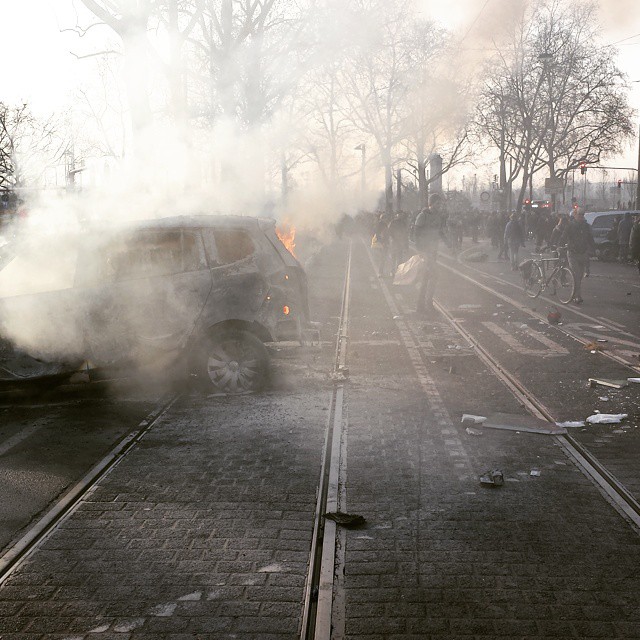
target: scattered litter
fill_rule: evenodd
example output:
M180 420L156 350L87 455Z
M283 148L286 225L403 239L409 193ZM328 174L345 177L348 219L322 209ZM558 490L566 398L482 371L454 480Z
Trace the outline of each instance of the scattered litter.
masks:
M623 429L617 429L612 431L613 434L624 434L625 432L625 430Z
M486 471L480 478L480 483L483 485L498 486L502 486L504 483L504 476L502 471L497 469Z
M496 413L491 416L484 422L483 426L488 428L527 432L552 435L558 435L567 433L565 429L553 423L531 416L510 414Z
M487 418L483 416L468 414L463 414L461 421L462 423L481 424L487 420Z
M606 328L604 326L600 325L596 325L592 326L593 329L602 330L606 330Z
M586 344L585 344L583 348L585 350L587 350L593 352L599 351L603 351L604 348L599 344L596 342L590 342Z
M596 342L601 343L606 343L609 341L606 339L597 339Z
M465 310L471 310L480 309L482 305L472 304L462 304L464 305L459 305L458 309Z
M496 307L499 308L503 307L505 305L501 304L496 304Z
M609 401L609 397L607 396L600 396L599 399L601 401Z
M556 422L556 426L563 428L575 428L582 427L586 426L584 421L566 421L564 422Z
M627 377L627 381L631 383L640 383L640 378L632 377L628 378Z
M628 414L607 414L597 413L590 416L585 421L591 424L615 424L619 423L624 419L628 417Z
M539 469L535 468L530 471L530 476L538 477L541 475L541 471Z
M190 593L185 595L178 598L178 601L200 601L202 597L202 592L200 591L195 591L197 592Z
M521 324L519 328L522 329L527 329L528 327L528 325L526 324Z
M392 319L396 320L401 319L401 316L400 315L396 315L392 317L394 318Z
M470 435L476 436L480 436L483 435L483 432L476 429L470 428L472 427L467 427L466 429L466 433Z
M363 516L354 514L348 514L341 512L324 513L324 518L333 521L340 526L349 527L358 527L365 524L366 520Z
M589 378L589 387L593 388L599 385L608 387L616 389L620 389L628 386L628 381L624 380L603 379Z
M547 317L549 323L553 324L557 324L561 321L562 317L562 315L559 310L555 307L554 307L548 312Z

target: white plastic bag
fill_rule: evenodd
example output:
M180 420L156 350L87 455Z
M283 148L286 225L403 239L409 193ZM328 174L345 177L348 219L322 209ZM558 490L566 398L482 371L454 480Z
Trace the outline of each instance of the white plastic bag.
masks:
M394 277L393 283L394 285L407 286L414 284L416 281L423 268L424 260L421 255L414 255L407 261L398 266Z
M588 417L586 421L591 424L615 424L619 423L624 419L628 417L628 414L595 414Z

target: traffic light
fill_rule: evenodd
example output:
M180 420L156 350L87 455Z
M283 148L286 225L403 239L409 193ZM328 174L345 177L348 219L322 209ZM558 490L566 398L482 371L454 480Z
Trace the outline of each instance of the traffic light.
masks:
M580 169L582 175L586 174L587 170L587 166L586 162L582 161L579 165Z

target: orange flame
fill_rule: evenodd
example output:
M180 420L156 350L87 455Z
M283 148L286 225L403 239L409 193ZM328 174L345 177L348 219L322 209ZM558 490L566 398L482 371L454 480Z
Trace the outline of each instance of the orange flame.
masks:
M295 240L296 230L291 223L287 221L283 221L276 229L277 236L285 246L290 253L295 257L297 257L295 253L295 246L296 248Z

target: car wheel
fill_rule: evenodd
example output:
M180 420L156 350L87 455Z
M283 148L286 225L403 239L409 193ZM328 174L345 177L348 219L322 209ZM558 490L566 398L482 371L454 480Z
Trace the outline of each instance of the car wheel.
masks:
M205 388L212 392L231 394L240 394L253 392L261 390L267 382L269 366L268 365L269 357L265 345L255 336L246 330L227 330L219 333L214 333L204 341L202 351L199 358L200 364L199 378L203 381Z

